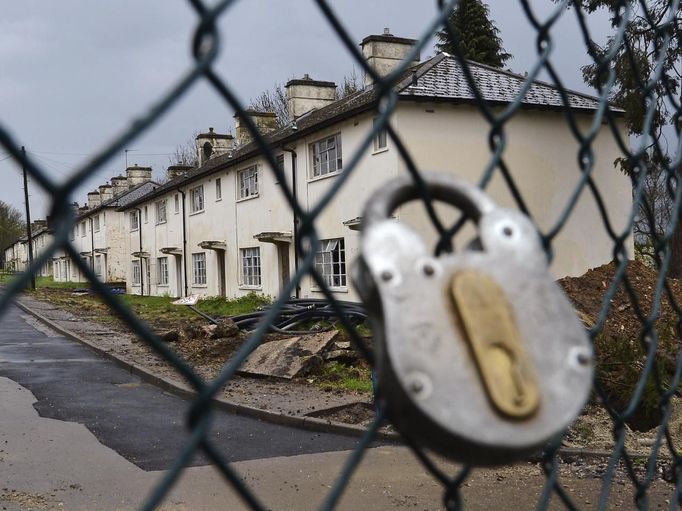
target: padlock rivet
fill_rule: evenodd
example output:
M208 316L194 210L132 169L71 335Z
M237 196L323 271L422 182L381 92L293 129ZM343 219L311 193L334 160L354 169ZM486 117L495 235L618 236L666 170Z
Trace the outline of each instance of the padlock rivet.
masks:
M381 272L381 279L384 281L390 281L393 277L393 273L389 270L385 270Z
M415 393L419 393L423 391L424 386L422 382L418 380L413 380L412 382L411 380L409 387L411 392Z
M582 365L586 365L589 363L590 359L588 355L584 353L579 353L577 357L577 361Z
M512 236L513 232L512 228L508 226L505 226L503 229L503 234L508 237Z
M423 266L423 271L425 275L430 276L431 276L435 273L435 269L434 268L431 264L427 263Z

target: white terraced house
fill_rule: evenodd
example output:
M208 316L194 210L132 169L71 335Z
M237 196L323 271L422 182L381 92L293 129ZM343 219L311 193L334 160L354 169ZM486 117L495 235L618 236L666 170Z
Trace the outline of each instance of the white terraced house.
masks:
M154 190L159 185L151 180L152 168L134 165L126 169L126 176L118 176L111 178L111 184L100 185L97 191L88 192L88 205L78 209L74 226L70 234L70 241L78 253L101 281L111 283L124 283L127 277L128 256L125 252L125 238L128 232L127 217L117 209ZM65 252L61 250L53 256L53 270L54 280L64 282L86 282L85 275Z
M253 291L276 296L301 264L295 241L299 228L280 188L291 186L298 202L310 211L345 169L377 118L377 94L368 76L363 90L337 101L335 84L303 77L286 84L291 124L277 130L274 114L248 112L270 144L287 183L279 183L239 118L235 118L236 138L211 132L196 137L201 163L194 169L181 169L175 178L121 208L128 217L126 242L128 293L181 296L192 294L238 296ZM416 61L395 88L399 101L390 122L420 170L452 174L476 183L490 160L489 126L478 107L457 60L443 52L423 62ZM576 163L580 148L565 121L561 96L553 86L534 81L527 92L517 113L505 126L507 144L503 156L536 223L546 232L562 214L580 176ZM369 195L389 179L406 174L406 165L391 139L382 131L376 135L347 182L314 224L323 242L314 262L329 287L343 300L358 299L349 282L349 268L359 249L360 223L363 206ZM557 277L580 274L611 259L611 241L595 219L599 218L597 206L588 194L582 194L571 217L554 242L553 272ZM593 177L599 187L610 192L604 199L615 228L625 226L631 207L631 185L612 165L620 152L608 125L602 125L592 145L595 157ZM498 112L512 102L524 84L524 77L471 62L471 70L489 106ZM416 41L385 34L366 37L360 45L370 65L383 75L393 70ZM568 97L578 127L585 132L592 126L599 99L570 91ZM394 213L395 221L409 223L431 240L436 238L421 204L404 205ZM515 206L512 196L498 171L486 189L500 205ZM322 293L308 276L296 292L299 297L322 298ZM628 138L620 111L615 111L621 136ZM455 219L454 213L438 208L446 219Z
M27 242L28 238L25 234L5 249L4 262L4 269L7 271L23 271L28 267L29 261L28 243ZM35 220L31 225L31 235L33 250L33 259L38 258L48 248L53 238L51 230L48 228L46 220ZM48 260L40 268L36 274L38 276L47 276L52 275L52 265Z

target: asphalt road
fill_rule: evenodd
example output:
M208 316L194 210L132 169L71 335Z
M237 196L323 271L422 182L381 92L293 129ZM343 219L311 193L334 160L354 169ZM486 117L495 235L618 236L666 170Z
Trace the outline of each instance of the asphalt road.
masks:
M36 329L22 312L13 305L0 320L0 375L15 381L32 392L38 401L33 405L41 417L80 423L86 426L100 442L144 470L163 470L169 468L189 436L185 426L185 414L190 405L189 401L167 393L119 367L87 347L44 328ZM357 443L357 439L340 435L317 433L269 423L215 410L210 437L229 462L353 449ZM191 465L196 466L209 464L202 455L197 455Z

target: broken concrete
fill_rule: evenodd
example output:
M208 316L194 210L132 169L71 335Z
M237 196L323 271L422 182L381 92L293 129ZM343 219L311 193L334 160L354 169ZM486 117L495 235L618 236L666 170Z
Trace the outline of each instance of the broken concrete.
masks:
M327 332L303 335L282 340L267 342L258 347L247 359L240 368L240 373L251 375L276 377L291 379L303 373L312 366L322 362L322 353L332 344L339 333L333 330L332 332Z

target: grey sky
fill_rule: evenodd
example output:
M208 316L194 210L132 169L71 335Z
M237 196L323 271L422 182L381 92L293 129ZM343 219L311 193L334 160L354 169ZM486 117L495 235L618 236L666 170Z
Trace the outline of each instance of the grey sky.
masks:
M165 92L191 64L190 45L197 18L187 2L162 0L95 2L80 0L53 1L26 0L4 3L0 29L0 123L57 179L62 179L78 164L110 140ZM240 0L221 18L222 50L216 69L244 101L277 83L308 73L318 79L338 81L353 68L353 61L311 0ZM202 83L195 87L150 130L130 145L129 162L153 166L156 177L160 177L175 146L188 140L192 132L213 126L220 133L232 128L232 113L207 85ZM388 26L394 35L418 38L434 14L436 2L400 0L339 0L332 3L355 42ZM520 73L531 68L536 59L535 34L518 2L510 0L489 0L492 16L498 26L506 48L515 58L507 64ZM578 69L588 61L573 11L565 11L552 33L556 46L552 59L568 87L586 91ZM0 161L2 179L0 198L23 210L23 192L19 169L12 161ZM88 190L125 170L125 157L123 151L84 185L73 199L82 203ZM35 185L31 185L32 217L45 217L50 203ZM610 29L606 15L600 14L589 20L597 40L603 41ZM551 0L535 0L531 2L542 20L557 7ZM431 44L423 57L434 53ZM0 160L6 157L4 149L0 147Z

